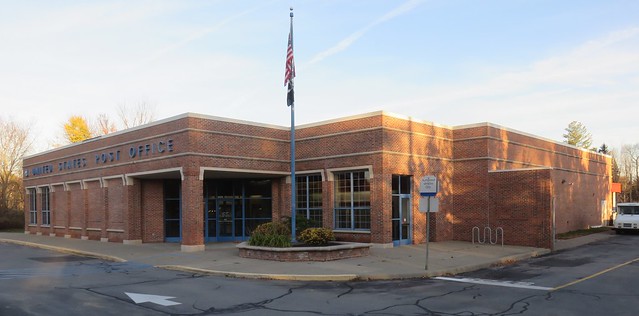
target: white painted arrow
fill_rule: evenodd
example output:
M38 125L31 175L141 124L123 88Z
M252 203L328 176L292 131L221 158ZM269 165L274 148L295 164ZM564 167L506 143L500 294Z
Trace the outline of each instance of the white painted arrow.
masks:
M176 297L163 296L146 294L134 293L129 293L125 292L126 295L137 304L148 302L164 306L169 306L178 305L182 303L170 301L170 299L174 299Z

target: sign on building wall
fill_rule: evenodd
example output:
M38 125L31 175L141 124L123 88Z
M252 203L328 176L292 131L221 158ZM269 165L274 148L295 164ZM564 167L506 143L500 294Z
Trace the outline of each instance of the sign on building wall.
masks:
M156 157L168 153L174 152L174 140L169 138L139 143L127 146L120 146L110 150L102 151L90 154L83 154L79 156L41 165L38 165L23 169L23 174L24 178L39 176L55 173L100 166L123 161L130 161Z

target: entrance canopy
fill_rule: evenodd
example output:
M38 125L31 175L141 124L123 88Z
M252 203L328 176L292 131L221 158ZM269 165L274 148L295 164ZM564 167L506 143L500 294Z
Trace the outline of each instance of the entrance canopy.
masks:
M290 175L290 172L271 171L263 170L239 169L224 168L206 167L200 167L200 180L209 179L255 179L278 178L284 177Z

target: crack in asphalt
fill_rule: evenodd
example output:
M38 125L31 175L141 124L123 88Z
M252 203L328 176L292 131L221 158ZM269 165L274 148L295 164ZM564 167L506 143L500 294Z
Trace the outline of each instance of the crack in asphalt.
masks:
M347 283L344 283L342 284L349 288L348 289L347 291L338 295L337 294L337 298L341 298L342 296L347 295L353 292L354 288L354 287Z

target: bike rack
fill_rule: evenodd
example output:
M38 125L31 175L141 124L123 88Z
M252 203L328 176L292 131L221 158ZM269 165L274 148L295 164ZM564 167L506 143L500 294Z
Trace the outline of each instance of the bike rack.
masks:
M497 244L500 240L501 236L501 245L503 248L504 242L504 232L502 227L498 227L495 229L494 240L493 239L492 229L488 226L484 227L483 234L483 240L481 234L481 230L478 226L472 227L472 243L475 244L475 236L478 243L481 244L488 242L493 245Z

